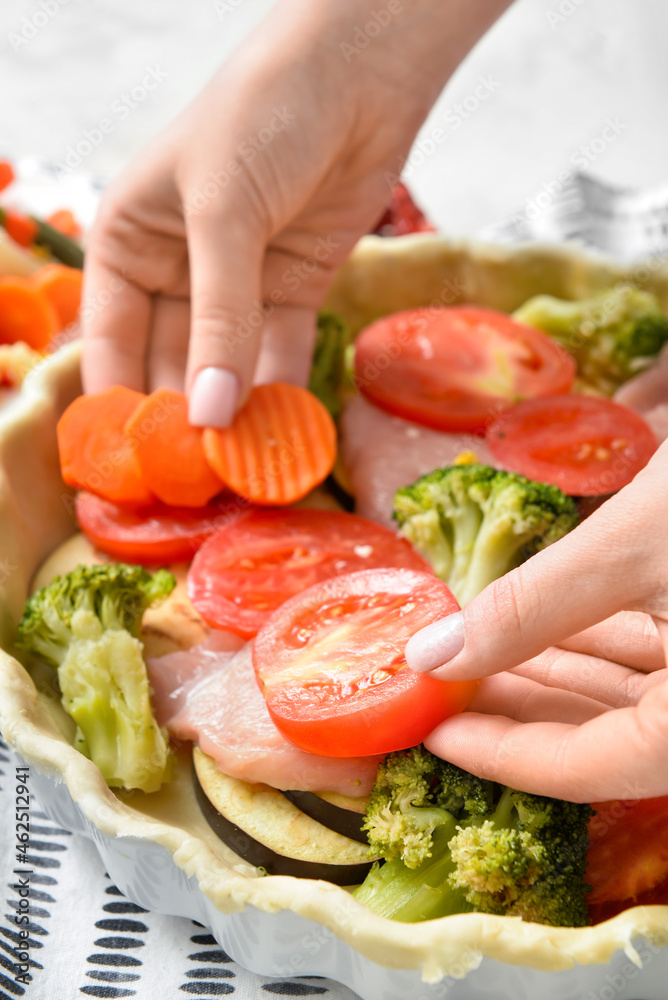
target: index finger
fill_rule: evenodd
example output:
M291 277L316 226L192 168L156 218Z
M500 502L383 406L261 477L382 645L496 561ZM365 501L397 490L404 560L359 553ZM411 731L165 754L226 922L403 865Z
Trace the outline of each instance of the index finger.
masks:
M523 723L499 716L465 713L444 721L423 743L434 754L478 775L529 792L580 802L657 797L668 794L668 681L649 689L636 706L607 712L579 725L547 722Z
M152 298L145 290L134 284L128 276L96 259L94 247L87 257L84 279L81 315L83 337L82 374L84 391L89 393L101 390L115 384L121 384L138 391L145 390L145 366L152 310Z

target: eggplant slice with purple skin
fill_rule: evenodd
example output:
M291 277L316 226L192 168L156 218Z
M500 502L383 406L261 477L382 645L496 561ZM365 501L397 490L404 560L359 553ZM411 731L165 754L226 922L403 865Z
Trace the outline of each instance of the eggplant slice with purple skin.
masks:
M368 844L366 832L362 829L367 799L356 800L342 796L329 795L307 791L290 790L281 792L302 811L316 821L341 835L366 845Z
M195 794L202 813L218 837L241 858L271 874L325 880L341 886L355 886L363 881L373 862L363 844L350 839L312 819L280 792L268 785L247 783L223 773L214 760L195 747L193 753Z

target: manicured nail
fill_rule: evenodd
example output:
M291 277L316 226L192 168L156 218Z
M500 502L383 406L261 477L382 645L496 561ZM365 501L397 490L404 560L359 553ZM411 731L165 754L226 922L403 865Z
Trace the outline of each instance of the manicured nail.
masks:
M228 369L212 367L206 367L197 374L189 399L189 422L192 426L222 428L228 427L234 418L240 387L237 375Z
M465 640L463 616L461 612L452 614L425 627L411 637L406 646L405 653L408 666L416 672L427 672L443 665L451 659L463 649Z

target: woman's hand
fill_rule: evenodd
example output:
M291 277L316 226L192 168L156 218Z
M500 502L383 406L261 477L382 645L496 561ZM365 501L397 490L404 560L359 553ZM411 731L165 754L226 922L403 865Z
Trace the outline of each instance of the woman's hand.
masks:
M386 7L360 0L283 0L174 124L137 159L107 192L88 246L84 298L84 385L91 392L119 382L140 390L166 386L188 389L193 424L225 427L255 381L281 380L306 383L310 366L317 309L334 274L357 240L378 221L417 129L453 68L510 0L484 0L473 5L464 0L393 0Z
M406 653L410 666L445 679L484 678L471 710L441 724L425 742L431 751L475 773L529 791L581 802L668 795L668 676L666 656L668 637L668 441L637 477L571 533L486 589L460 613L427 627L410 640Z

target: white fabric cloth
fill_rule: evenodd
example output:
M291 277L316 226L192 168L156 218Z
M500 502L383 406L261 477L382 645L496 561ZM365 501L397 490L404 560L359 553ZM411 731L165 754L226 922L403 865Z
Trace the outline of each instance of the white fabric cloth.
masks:
M15 827L16 788L14 759L0 740L0 875L5 903L0 921L0 1000L72 1000L80 996L150 1000L194 996L210 998L233 994L242 1000L279 995L291 997L322 997L326 1000L356 1000L352 991L330 980L310 976L285 980L268 979L243 970L220 948L207 929L192 920L148 912L125 898L111 881L92 842L58 827L47 817L32 794L30 801L30 845L25 858L17 859ZM29 911L20 908L21 879L29 881ZM27 951L29 965L17 967ZM26 869L32 872L28 877L14 872ZM20 932L28 930L28 939L20 938ZM24 915L30 916L28 925L21 920Z

